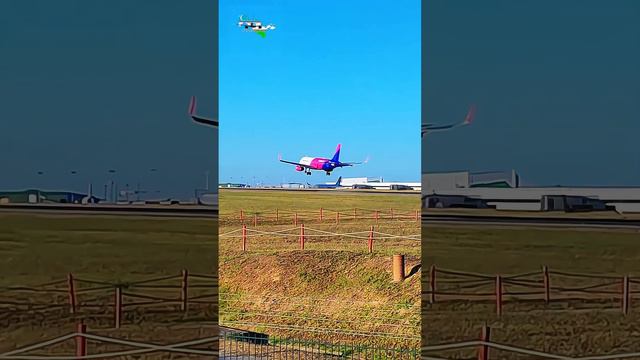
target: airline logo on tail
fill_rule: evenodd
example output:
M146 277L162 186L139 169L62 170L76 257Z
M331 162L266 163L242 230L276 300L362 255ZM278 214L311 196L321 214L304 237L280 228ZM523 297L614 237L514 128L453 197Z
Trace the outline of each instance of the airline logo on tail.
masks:
M284 160L283 161L279 155L279 161L290 164L295 165L295 171L304 171L307 175L311 175L311 171L315 170L320 171L325 171L327 175L330 175L333 170L340 167L355 166L353 165L362 164L368 162L368 159L362 162L342 162L339 160L341 145L338 143L335 153L331 159L318 157L310 157L306 156L301 158L298 162Z

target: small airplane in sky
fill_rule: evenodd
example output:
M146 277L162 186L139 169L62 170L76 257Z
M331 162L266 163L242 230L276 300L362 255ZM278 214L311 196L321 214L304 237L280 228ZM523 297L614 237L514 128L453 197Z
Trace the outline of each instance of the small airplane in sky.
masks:
M471 124L475 116L476 106L472 105L469 110L463 122L459 123L443 125L429 124L422 124L422 138L426 134L431 132L446 131L458 127L465 126Z
M189 106L189 114L194 121L201 124L208 126L212 126L218 128L218 120L216 119L212 119L206 118L196 115L196 97L192 96Z
M335 184L320 184L312 185L308 184L310 188L325 189L335 189L341 187L341 181L342 177L340 176Z
M363 162L352 162L348 163L339 161L341 145L338 144L334 155L331 159L315 157L303 157L297 162L282 160L279 155L279 161L290 164L296 165L295 170L298 171L304 171L307 175L311 175L311 170L316 170L325 171L327 175L330 175L332 171L336 168L356 165L357 164L362 164L368 162L368 159Z
M253 31L259 35L264 38L266 37L266 31L275 29L275 26L271 24L263 26L261 21L255 20L249 20L243 19L243 15L240 15L238 25L240 27L244 27L244 29L249 31Z

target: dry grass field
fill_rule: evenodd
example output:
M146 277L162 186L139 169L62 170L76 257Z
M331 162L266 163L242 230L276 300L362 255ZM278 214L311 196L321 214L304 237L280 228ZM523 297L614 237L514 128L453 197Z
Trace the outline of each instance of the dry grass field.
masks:
M561 299L558 291L552 291L550 304L545 304L542 295L535 295L536 300L522 301L527 296L505 297L502 317L496 315L495 297L490 295L486 301L454 300L443 297L423 309L424 340L429 345L479 339L482 326L486 324L492 328L491 341L553 353L572 356L640 351L637 338L640 333L640 308L633 303L639 289L638 284L631 284L631 303L629 313L624 316L621 309L622 276L629 275L632 279L640 274L640 233L636 230L550 229L515 227L442 226L430 225L424 227L423 264L427 268L434 264L441 268L494 276L539 272L531 278L542 281L542 266L548 266L551 272L551 285L560 288L577 288L609 281L615 283L606 288L592 288L612 291L609 295L596 295L592 292L572 294ZM613 280L583 279L559 276L552 271L616 276ZM454 359L470 359L476 357L476 348L466 351L429 353ZM492 349L491 359L527 359L532 358ZM495 294L495 286L490 280L488 285L470 288L467 292ZM423 291L429 290L429 273L426 269L423 273ZM506 291L524 291L512 285L505 285ZM541 293L540 284L534 292ZM459 283L458 288L450 291L462 291ZM441 284L442 291L446 284Z
M273 335L335 342L346 340L386 346L417 346L420 332L419 305L420 281L420 225L414 215L420 204L419 195L363 194L330 191L318 192L233 191L220 192L220 290L221 324L249 329ZM402 283L392 283L392 254L406 254L406 272L411 275ZM372 225L374 229L373 252L368 252L368 236ZM242 250L242 224L247 226L246 251ZM305 227L304 249L300 249L300 228L303 223ZM298 224L294 224L294 213L298 213ZM258 214L257 227L254 221L253 214ZM336 224L335 211L341 212ZM245 220L239 219L241 209ZM377 209L379 213L377 220L374 214ZM353 208L357 208L354 220ZM391 208L395 216L391 220ZM274 213L278 209L277 221Z
M174 298L179 298L179 290L127 287L131 283L141 280L180 274L183 268L193 273L213 274L217 263L217 237L215 220L176 219L124 216L101 216L10 214L2 213L0 219L0 284L3 289L0 299L0 351L6 351L75 331L75 324L82 319L91 331L112 336L169 343L201 336L213 330L205 325L215 322L217 315L215 305L193 304L185 315L176 304L147 307L139 306L126 307L127 303L141 301L125 296L121 329L114 329L114 303L113 286L102 286L108 288L94 295L78 294L78 312L73 316L69 312L66 278L70 272L78 279L86 279L100 283L121 284L129 292ZM56 287L63 292L42 291L41 285L62 279L62 283ZM179 286L181 280L170 280L171 284ZM15 287L27 287L32 291L23 291ZM78 292L87 285L78 284Z

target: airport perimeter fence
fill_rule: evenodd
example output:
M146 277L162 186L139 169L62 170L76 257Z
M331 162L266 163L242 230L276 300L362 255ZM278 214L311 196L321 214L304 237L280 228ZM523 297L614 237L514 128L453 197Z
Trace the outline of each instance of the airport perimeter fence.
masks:
M444 269L432 265L429 270L428 288L423 287L423 296L427 296L430 304L451 301L465 301L494 302L497 316L503 315L503 306L510 302L542 302L547 305L557 301L576 301L587 302L618 301L621 312L626 315L630 311L632 296L640 293L640 277L634 278L628 275L603 275L557 271L552 271L546 266L542 266L541 270L511 275L490 275Z
M0 313L6 316L16 316L38 312L46 313L56 311L69 317L80 317L108 313L112 315L114 328L119 328L123 322L125 311L129 309L156 309L163 314L168 311L187 313L190 307L203 307L210 308L217 313L218 277L214 275L191 273L185 269L178 275L171 275L129 282L109 282L80 278L71 273L64 279L34 286L14 286L2 288L0 295Z
M481 331L480 338L466 341L431 345L426 345L421 347L421 360L441 360L464 359L490 360L507 359L535 359L574 360L607 360L634 359L640 357L640 352L614 353L595 355L590 355L570 356L527 348L522 346L500 343L491 340L492 329L487 326L482 326ZM449 353L449 355L433 355L438 354Z
M352 342L322 342L271 336L264 334L234 329L221 330L219 335L171 344L161 345L155 342L140 341L104 336L88 332L85 324L78 324L76 331L56 338L0 354L0 360L61 360L127 358L134 357L143 360L145 355L160 354L179 354L183 358L204 359L279 359L353 359L362 360L377 359L381 360L386 359L410 360L419 359L419 347L409 348L381 347L362 345ZM110 348L104 352L97 352L98 345L101 349Z
M361 300L308 297L264 296L232 293L220 293L220 325L257 329L270 329L272 333L284 336L306 339L310 336L316 340L334 341L339 340L375 339L378 344L382 343L416 347L420 340L420 302L417 293L413 302L409 303L402 302L381 304L374 300Z
M304 210L296 211L279 209L277 208L273 210L257 211L239 210L238 216L221 216L221 222L226 222L244 224L251 223L255 227L262 224L290 224L297 225L304 222L311 223L333 223L338 224L344 221L369 220L378 222L382 220L390 220L416 222L421 222L421 210L401 210L390 208L385 210L381 209L370 209L358 208L337 210L333 209L320 208L316 211L312 210Z
M374 226L370 226L370 230L344 233L339 233L306 227L303 223L292 228L275 231L265 231L249 228L245 225L240 228L219 235L220 239L238 239L238 249L244 252L249 251L249 239L267 237L272 240L274 238L283 239L284 242L273 246L280 250L286 249L293 250L297 249L304 250L311 240L335 239L350 240L351 246L358 247L365 249L371 254L374 249L374 245L380 241L391 240L397 241L402 240L409 241L409 245L419 248L421 245L421 234L404 235L400 235L385 233L374 230ZM251 243L252 251L256 251L254 247L265 246L266 242L259 240ZM312 245L320 242L311 241ZM286 241L292 239L295 241Z
M640 357L640 352L581 356L570 356L535 350L519 346L495 342L490 339L491 329L486 326L482 328L480 339L451 343L421 346L421 348L405 348L362 346L353 343L341 342L315 342L276 337L244 331L221 331L220 335L163 345L153 342L147 342L103 336L87 332L86 324L78 324L76 331L62 336L0 354L0 360L67 360L129 358L145 359L144 355L163 354L181 355L181 358L198 359L246 360L253 359L301 359L404 360L420 359L425 360L477 359L482 360L524 358L567 360L610 360L627 359ZM95 347L109 345L116 348L105 352L96 352ZM432 355L451 352L464 352L464 355Z
M295 340L252 333L227 333L220 336L220 359L230 360L235 359L272 359L276 360L287 359L312 359L316 360L325 359L381 360L415 360L420 359L420 351L419 347L411 348L361 345L351 342L323 342L304 340Z

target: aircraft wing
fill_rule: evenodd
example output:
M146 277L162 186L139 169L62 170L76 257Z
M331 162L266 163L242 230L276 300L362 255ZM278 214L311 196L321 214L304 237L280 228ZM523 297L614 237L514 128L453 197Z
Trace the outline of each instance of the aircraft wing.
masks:
M362 164L366 164L369 160L369 157L368 157L362 162L341 162L340 165L345 166L350 166Z
M295 162L284 160L283 161L279 155L278 161L279 160L281 162L290 164L299 166L305 168L310 168L310 166L308 165L303 164Z
M219 123L217 119L211 119L202 117L198 115L196 115L196 97L192 96L189 107L189 114L194 121L201 124L209 126L212 126L217 128Z
M476 106L472 105L469 110L463 122L452 124L441 125L427 124L423 124L421 130L422 137L428 132L446 131L457 127L464 126L471 124L475 116Z
M310 166L306 165L300 163L288 161L280 159L279 160L279 161L290 164L297 165L302 167L309 168L309 167Z

